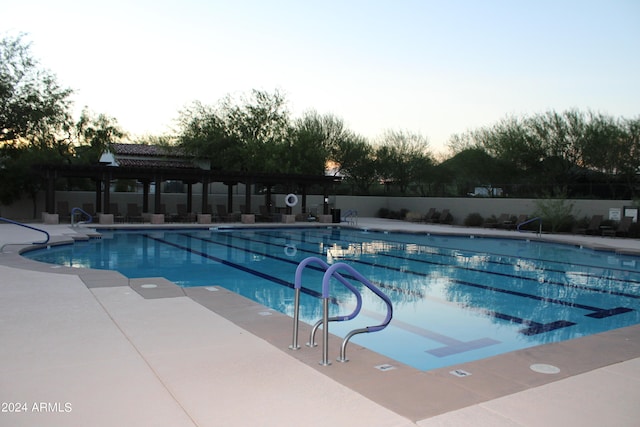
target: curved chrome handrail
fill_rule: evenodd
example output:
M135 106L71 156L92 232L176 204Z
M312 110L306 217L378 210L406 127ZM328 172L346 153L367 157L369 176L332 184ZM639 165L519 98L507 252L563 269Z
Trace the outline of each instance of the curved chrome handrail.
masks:
M71 226L74 227L77 225L90 223L93 221L93 217L88 213L82 209L77 207L74 207L71 211ZM88 217L88 221L81 221L76 224L74 220L75 220L75 214L79 212L83 214Z
M43 233L46 235L46 239L42 242L32 242L32 244L34 244L43 245L48 243L50 239L50 235L47 231L34 227L15 221L2 217L0 217L0 220L8 223L24 227L33 230ZM2 248L4 248L4 244Z
M328 268L323 277L322 290L324 303L323 306L325 320L328 316L328 299L330 282L331 278L339 274L337 270L344 270L364 285L385 302L387 306L387 315L381 324L357 329L350 331L343 341L341 348L340 356L337 360L341 362L347 362L346 353L346 347L350 339L356 334L380 331L388 326L393 316L393 308L392 303L388 296L351 266L345 263L337 263ZM323 332L324 336L324 344L323 359L321 364L328 365L328 326L325 324Z
M541 235L542 231L542 218L540 217L536 217L518 224L517 227L517 231L522 231L521 228L521 226L537 221L539 221L539 224L538 235Z
M293 350L299 349L298 340L299 310L303 271L312 264L316 264L321 268L325 270L322 281L322 294L323 314L322 319L313 326L308 346L314 346L314 335L319 326L323 326L323 356L320 364L326 366L331 364L328 357L328 340L329 336L328 325L329 321L342 321L354 319L362 309L362 297L360 291L348 280L344 277L341 271L345 271L351 280L357 280L385 302L387 309L386 317L381 324L355 329L348 333L342 343L340 356L337 360L341 362L347 362L346 353L346 347L350 339L356 334L374 332L384 329L391 321L393 314L393 308L390 298L352 267L345 263L336 263L331 266L321 259L316 257L308 257L301 261L296 268L294 287L295 291L294 308L294 319L292 344L288 347ZM354 311L350 314L345 316L329 317L329 304L331 283L334 278L354 293L357 301Z
M318 257L308 257L301 261L296 268L294 286L294 322L292 344L288 347L293 350L299 349L298 340L299 318L299 304L300 292L302 285L302 272L311 264L317 264L325 271L331 266ZM329 318L328 321L343 321L350 320L356 317L362 306L362 298L357 288L342 276L338 274L334 277L353 292L356 298L356 306L353 312L344 316ZM314 339L316 330L324 320L320 319L313 327L311 331L308 346L314 346Z

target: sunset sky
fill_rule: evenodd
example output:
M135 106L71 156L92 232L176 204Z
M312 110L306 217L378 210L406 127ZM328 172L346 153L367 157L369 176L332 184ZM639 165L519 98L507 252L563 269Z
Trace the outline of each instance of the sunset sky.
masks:
M350 129L373 140L387 130L406 130L426 136L433 150L441 150L451 135L491 124L510 115L520 116L570 109L591 110L619 117L633 118L640 115L640 1L634 0L488 0L484 1L378 0L326 0L319 2L298 0L168 1L111 0L107 2L60 0L20 0L3 4L2 35L24 33L34 55L43 67L55 73L62 84L73 89L77 114L86 105L94 113L104 113L117 119L122 128L134 135L170 133L180 110L194 100L213 105L227 94L247 94L253 89L284 92L293 118L311 109L341 117Z

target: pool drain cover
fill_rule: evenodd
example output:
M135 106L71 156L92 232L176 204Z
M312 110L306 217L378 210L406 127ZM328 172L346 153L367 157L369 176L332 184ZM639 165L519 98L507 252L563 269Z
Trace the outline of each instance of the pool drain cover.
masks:
M396 369L396 367L392 365L388 364L381 364L383 365L379 365L375 366L375 368L381 371L387 371Z
M157 288L157 284L144 284L140 286L142 287L140 288L149 289Z
M534 371L535 372L545 374L556 374L560 372L559 368L555 366L547 364L534 364L530 366L530 369Z
M450 374L460 378L469 376L473 375L469 372L461 369L459 369L448 372L450 373Z

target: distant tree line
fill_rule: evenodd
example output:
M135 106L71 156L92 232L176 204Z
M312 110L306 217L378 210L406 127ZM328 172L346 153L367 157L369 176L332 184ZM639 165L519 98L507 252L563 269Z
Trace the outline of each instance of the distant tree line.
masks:
M640 151L640 118L616 118L599 113L571 110L559 113L552 111L524 118L508 117L493 125L450 137L448 156L437 159L425 136L408 131L388 130L372 141L348 129L343 120L333 115L308 111L298 118L291 117L283 93L256 90L239 97L226 96L214 105L195 102L178 112L174 135L146 136L131 140L114 118L84 109L77 120L71 115L73 89L60 86L54 74L42 67L30 52L30 45L21 36L0 39L0 180L0 203L9 204L25 196L34 200L43 183L32 173L31 166L38 163L96 163L103 151L116 142L149 143L178 146L192 155L209 160L212 169L226 170L341 175L344 179L338 193L361 195L467 196L479 188L486 188L485 194L516 197L601 198L624 199L637 197L639 189ZM67 189L92 186L80 180L71 180L60 184Z
M439 162L431 151L426 137L407 131L387 131L377 139L370 141L346 128L342 120L330 114L323 115L311 110L295 121L289 117L284 98L279 92L271 93L253 90L250 96L236 100L226 97L216 106L205 106L198 102L181 112L176 142L195 156L210 158L212 168L275 172L340 174L345 178L341 192L352 194L378 194L432 196L469 196L478 188L485 189L479 195L540 198L544 197L625 199L637 197L640 181L640 118L631 119L617 118L599 113L570 110L560 113L552 111L523 118L509 117L491 126L450 137L449 145L450 155Z

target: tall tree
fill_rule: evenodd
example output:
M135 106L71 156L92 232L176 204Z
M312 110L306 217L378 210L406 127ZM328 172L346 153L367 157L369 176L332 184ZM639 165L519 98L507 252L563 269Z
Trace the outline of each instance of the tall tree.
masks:
M321 115L315 111L308 111L300 118L294 121L294 136L290 152L293 157L292 164L292 171L302 173L324 174L327 167L328 162L335 162L335 156L343 140L350 138L350 132L346 129L342 120L330 114Z
M180 145L195 155L209 157L213 169L240 170L251 170L264 172L287 171L291 166L291 160L286 155L290 146L292 130L284 96L278 92L271 93L253 90L249 96L243 96L238 99L228 96L224 98L215 106L209 106L196 102L186 109L182 110L178 120Z
M16 143L21 139L28 139L36 133L49 132L70 131L70 96L73 90L59 86L54 74L40 67L39 63L31 56L30 45L23 40L23 36L3 38L0 42L0 143Z
M0 201L7 204L19 199L25 194L32 199L34 208L34 218L36 211L36 195L42 184L39 178L33 174L31 167L38 163L70 162L73 152L73 127L70 111L70 100L71 90L60 86L52 73L42 68L32 56L30 50L30 45L23 40L23 36L3 38L0 42L0 181L4 183L0 188Z
M376 157L379 169L383 179L389 180L400 189L400 192L404 194L410 184L417 183L424 169L432 163L431 156L428 149L428 142L426 138L418 134L402 131L386 131L382 137L380 145L376 148Z
M85 163L96 163L99 159L102 153L109 148L112 144L121 140L126 134L118 124L116 119L108 116L104 114L94 115L85 107L82 112L79 120L76 124L76 132L79 145L76 149L77 159Z
M335 173L345 177L345 183L351 184L358 193L365 194L369 192L371 186L378 178L376 167L375 151L369 142L362 136L349 133L349 134L339 140L332 157L332 162L335 167Z

